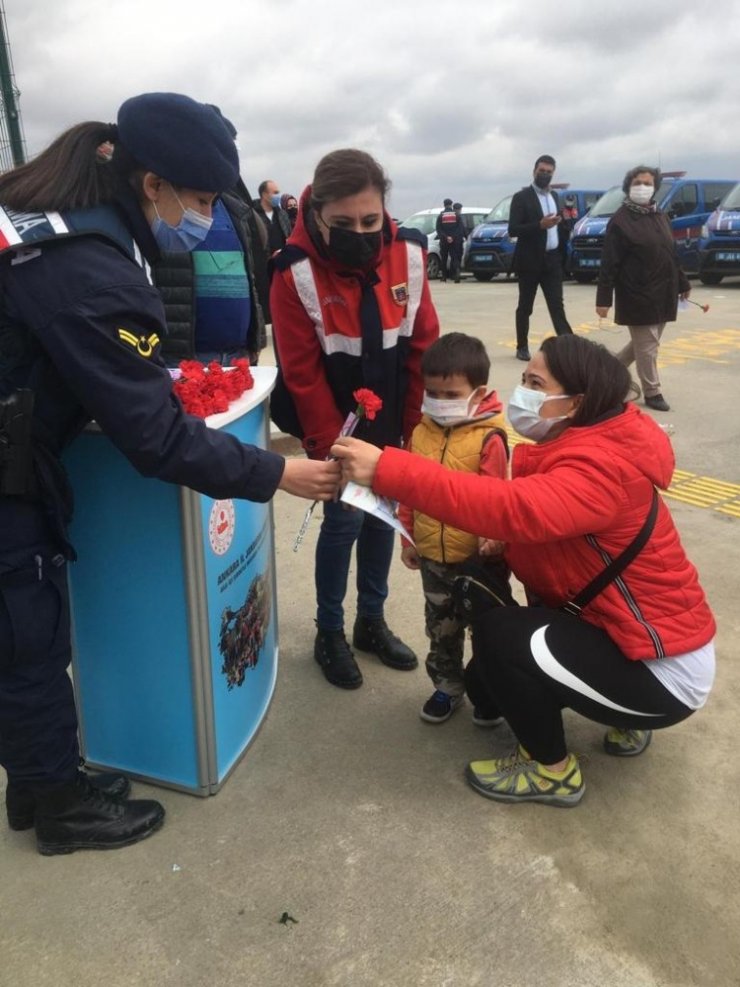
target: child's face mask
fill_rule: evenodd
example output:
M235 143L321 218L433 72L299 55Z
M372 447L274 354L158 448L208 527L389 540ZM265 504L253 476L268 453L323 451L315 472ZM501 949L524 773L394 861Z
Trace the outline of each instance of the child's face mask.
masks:
M448 427L456 425L468 420L474 416L486 389L481 387L470 392L466 397L444 398L432 397L425 389L421 410L441 427Z

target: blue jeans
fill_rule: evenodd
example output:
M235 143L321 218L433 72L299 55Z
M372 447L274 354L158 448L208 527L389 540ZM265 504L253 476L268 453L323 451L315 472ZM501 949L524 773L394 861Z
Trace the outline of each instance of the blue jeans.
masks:
M325 502L324 516L316 550L315 563L315 580L317 596L317 625L324 630L342 630L344 623L343 603L346 592L353 545L357 541L357 614L368 617L383 617L384 603L388 594L388 577L394 548L394 530L378 519L360 510L347 510L341 502Z
M250 355L244 347L226 351L202 351L196 352L194 358L200 362L206 364L214 361L218 362L221 366L227 367L231 365L232 361L237 358L241 358ZM251 364L256 366L257 360L250 360Z

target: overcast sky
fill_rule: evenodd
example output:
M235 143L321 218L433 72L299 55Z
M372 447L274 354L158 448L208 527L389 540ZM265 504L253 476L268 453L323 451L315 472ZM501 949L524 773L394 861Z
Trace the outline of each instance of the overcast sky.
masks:
M557 179L579 187L603 188L619 182L629 166L658 163L666 170L682 169L697 177L740 178L740 79L737 68L740 4L737 0L641 0L561 0L557 4L522 0L462 0L458 4L429 0L165 0L4 0L27 152L38 153L61 129L85 119L113 120L123 99L148 90L178 91L219 106L238 128L243 177L253 191L263 178L274 178L282 191L301 192L321 155L337 147L357 146L373 152L393 181L389 210L400 219L419 208L437 206L448 195L469 205L489 206L529 181L536 155L550 152L558 161Z

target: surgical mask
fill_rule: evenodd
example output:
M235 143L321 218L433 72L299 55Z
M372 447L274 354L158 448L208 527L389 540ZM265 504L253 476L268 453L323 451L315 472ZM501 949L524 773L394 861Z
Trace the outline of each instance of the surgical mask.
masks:
M173 188L174 196L183 210L183 214L177 226L170 225L160 217L155 203L153 203L156 215L155 219L151 225L153 235L160 249L165 252L188 252L192 250L205 240L212 226L212 219L204 216L190 207L185 208Z
M550 395L518 385L514 390L508 405L507 414L510 423L518 434L536 441L540 441L546 437L555 425L567 419L567 415L548 418L541 418L540 411L546 401L571 397L567 395Z
M425 390L422 403L421 411L442 428L456 425L468 420L474 413L478 405L476 404L471 410L469 406L471 397L454 399L439 399L430 397Z
M629 192L629 197L632 202L642 205L647 205L651 200L655 190L654 186L642 184L631 185Z
M275 194L270 197L270 202L273 208L279 208L280 204L281 196L279 192Z
M359 233L338 227L330 227L328 250L332 258L340 264L355 269L367 269L377 261L382 245L382 230L370 233Z
M539 173L534 176L534 182L537 187L541 189L546 189L550 185L552 176L549 174Z

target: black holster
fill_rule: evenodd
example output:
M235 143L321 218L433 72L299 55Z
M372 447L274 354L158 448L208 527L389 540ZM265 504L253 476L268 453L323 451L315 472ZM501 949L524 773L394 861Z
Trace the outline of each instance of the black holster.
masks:
M34 399L34 392L29 389L18 389L5 398L0 398L0 495L26 495L32 492L33 486L32 461L32 430Z

